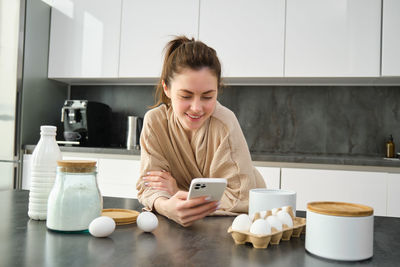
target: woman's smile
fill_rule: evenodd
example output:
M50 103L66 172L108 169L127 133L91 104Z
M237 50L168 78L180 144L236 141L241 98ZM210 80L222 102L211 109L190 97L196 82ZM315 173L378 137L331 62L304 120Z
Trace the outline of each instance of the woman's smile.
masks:
M200 119L203 115L193 115L186 113L185 113L190 120L193 121L199 121Z

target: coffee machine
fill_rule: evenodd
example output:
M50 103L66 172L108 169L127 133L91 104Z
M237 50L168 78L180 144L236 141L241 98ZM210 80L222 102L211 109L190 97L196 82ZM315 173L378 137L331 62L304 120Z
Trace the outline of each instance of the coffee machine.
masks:
M110 141L111 133L111 117L112 113L111 109L108 105L98 102L83 100L66 100L62 108L61 120L64 124L64 137L66 141L78 141L80 146L97 147L106 147L110 146L111 140Z

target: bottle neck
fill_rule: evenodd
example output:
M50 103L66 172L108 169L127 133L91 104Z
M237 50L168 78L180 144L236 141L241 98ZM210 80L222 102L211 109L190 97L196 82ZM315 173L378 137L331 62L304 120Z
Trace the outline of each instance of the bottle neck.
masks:
M56 143L55 135L53 135L41 134L41 136L39 142L41 141L44 142L54 142Z
M41 134L41 137L46 138L54 138L54 140L56 135L50 134Z

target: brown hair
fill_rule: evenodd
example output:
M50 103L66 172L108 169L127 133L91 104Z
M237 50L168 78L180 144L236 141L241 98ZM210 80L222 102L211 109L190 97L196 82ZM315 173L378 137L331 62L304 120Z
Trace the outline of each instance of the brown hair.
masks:
M168 88L175 74L179 74L183 69L188 68L195 70L199 70L204 67L208 67L212 73L216 76L219 88L222 84L221 79L221 66L215 50L200 41L196 41L194 38L190 39L185 36L176 36L173 40L169 41L164 49L165 53L164 61L160 79L156 88L155 97L155 104L151 108L157 107L161 104L170 105L170 99L165 94L162 82L163 84L163 80Z

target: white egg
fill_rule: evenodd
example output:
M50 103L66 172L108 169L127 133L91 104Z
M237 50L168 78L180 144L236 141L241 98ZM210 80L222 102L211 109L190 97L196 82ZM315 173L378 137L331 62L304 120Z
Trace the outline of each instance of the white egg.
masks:
M89 225L89 230L90 234L96 237L104 237L108 236L114 232L116 226L115 221L111 218L106 216L102 216L93 220Z
M291 217L288 212L282 210L277 213L277 215L278 219L284 224L285 224L290 228L294 227L293 226L293 221Z
M271 227L269 223L266 220L262 219L258 219L251 225L250 232L254 234L261 235L266 235L271 234Z
M157 228L158 224L158 220L156 216L151 212L143 212L139 214L139 215L136 222L139 228L145 232L151 232Z
M292 207L290 206L283 206L282 209L283 211L290 212L288 211L292 209Z
M253 221L256 213L252 213L254 214L250 214L249 217L251 221Z
M260 216L261 218L265 218L265 217L267 213L267 211L260 211Z
M250 228L252 223L249 216L246 214L239 214L234 220L232 224L232 230L241 231L248 231Z
M280 209L278 208L274 208L271 210L272 214L273 215L277 215L277 213L278 213Z
M277 216L273 215L269 216L268 216L266 220L267 220L267 221L270 225L270 226L274 228L278 231L282 231L283 227L282 222L279 220Z

